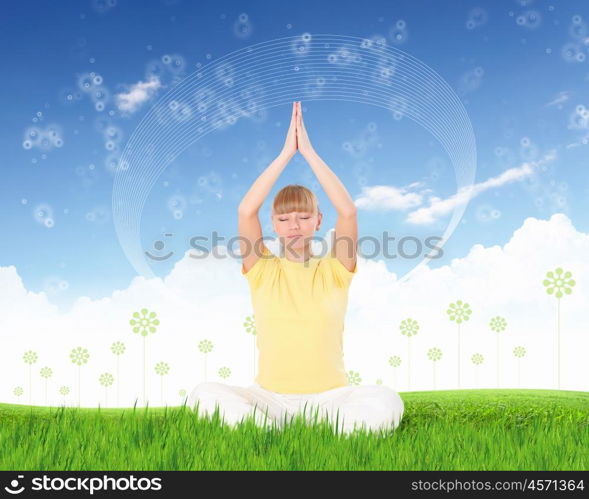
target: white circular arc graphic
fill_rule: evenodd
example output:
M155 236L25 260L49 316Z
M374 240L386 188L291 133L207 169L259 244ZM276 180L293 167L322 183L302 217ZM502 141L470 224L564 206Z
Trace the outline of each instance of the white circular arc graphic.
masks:
M150 191L159 176L174 159L191 145L213 130L229 126L242 117L255 118L258 112L294 101L333 100L363 103L384 108L408 117L429 131L440 143L447 153L454 167L460 201L454 207L451 219L437 246L440 250L456 228L467 206L474 180L476 161L476 145L472 126L462 103L448 84L431 68L407 53L371 39L329 34L306 35L276 39L242 48L208 64L178 83L155 103L133 131L124 149L114 176L112 200L113 219L117 236L126 256L137 272L146 277L156 277L146 260L140 237L141 213ZM426 261L427 255L414 268L399 280L405 280Z

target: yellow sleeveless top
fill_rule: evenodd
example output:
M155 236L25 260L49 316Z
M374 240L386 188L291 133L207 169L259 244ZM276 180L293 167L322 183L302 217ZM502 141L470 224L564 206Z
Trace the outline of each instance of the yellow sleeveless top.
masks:
M343 361L343 340L344 320L348 299L348 291L352 278L357 272L357 264L351 273L332 253L322 258L313 255L307 262L302 263L289 261L286 257L277 257L263 244L262 255L247 273L242 263L241 273L247 278L250 287L257 337L256 342L259 353L258 372L255 381L265 389L280 393L315 393L349 385Z

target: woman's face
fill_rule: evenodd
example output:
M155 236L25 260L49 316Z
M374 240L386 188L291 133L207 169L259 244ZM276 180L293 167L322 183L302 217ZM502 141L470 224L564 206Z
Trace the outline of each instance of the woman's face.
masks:
M272 215L274 229L282 244L289 248L303 249L305 245L309 245L315 232L320 226L322 215L321 213L314 215L310 212L293 212L286 214ZM299 236L297 237L289 237L291 236Z

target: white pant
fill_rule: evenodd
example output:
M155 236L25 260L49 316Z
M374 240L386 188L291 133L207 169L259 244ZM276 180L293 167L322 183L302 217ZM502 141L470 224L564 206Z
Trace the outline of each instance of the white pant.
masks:
M206 382L196 386L188 397L187 405L195 411L198 403L198 414L212 415L218 405L219 414L228 425L233 426L241 421L246 416L253 414L256 425L270 427L275 422L280 429L288 419L297 414L301 414L309 421L313 421L317 411L317 422L322 421L326 414L332 427L342 431L348 433L359 427L365 427L369 430L396 428L400 423L404 410L404 404L398 393L389 387L381 385L366 385L360 386L350 385L316 393L298 394L288 394L273 392L265 389L255 382L248 387L244 387L216 382Z

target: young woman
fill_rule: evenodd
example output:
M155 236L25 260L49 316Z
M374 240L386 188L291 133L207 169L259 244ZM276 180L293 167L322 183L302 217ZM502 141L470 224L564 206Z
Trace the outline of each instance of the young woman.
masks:
M343 334L349 287L357 269L357 242L358 234L356 208L348 192L335 174L321 159L312 146L304 125L300 103L294 102L290 125L282 151L254 183L241 202L238 212L242 274L248 279L256 324L259 359L258 375L250 387L242 387L213 382L202 383L193 390L188 400L189 407L199 406L199 412L212 413L218 405L225 421L234 424L253 411L256 422L268 425L275 421L281 427L286 421L286 416L301 413L309 420L326 416L332 424L348 433L361 426L373 430L398 427L404 411L404 404L398 393L385 385L349 386L343 359ZM288 185L278 192L272 204L272 224L280 242L280 256L273 255L263 242L258 212L277 179L298 149L310 165L338 213L331 253L322 257L312 254L311 242L316 231L320 228L322 217L316 196L304 186Z

